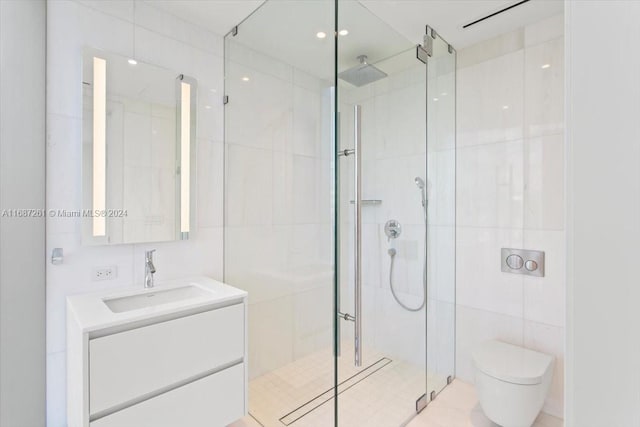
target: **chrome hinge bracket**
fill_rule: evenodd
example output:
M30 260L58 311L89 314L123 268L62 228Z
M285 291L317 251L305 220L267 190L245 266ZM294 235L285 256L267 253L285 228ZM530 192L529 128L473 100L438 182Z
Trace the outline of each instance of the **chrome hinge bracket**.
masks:
M350 321L354 321L356 320L355 316L351 315L348 313L346 313L338 312L338 317L342 318L343 320Z
M416 45L416 58L425 64L427 64L428 58L433 55L433 39L435 38L436 34L434 30L428 26L426 28L426 33L423 38L423 45Z

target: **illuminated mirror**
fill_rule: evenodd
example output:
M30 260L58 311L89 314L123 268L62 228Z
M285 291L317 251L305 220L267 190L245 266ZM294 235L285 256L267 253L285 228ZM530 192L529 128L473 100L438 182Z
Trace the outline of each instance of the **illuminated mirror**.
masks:
M195 211L195 168L196 80L179 73L129 58L93 49L85 49L83 64L83 147L82 174L83 202L81 210L83 243L90 245L141 243L188 239L193 230Z

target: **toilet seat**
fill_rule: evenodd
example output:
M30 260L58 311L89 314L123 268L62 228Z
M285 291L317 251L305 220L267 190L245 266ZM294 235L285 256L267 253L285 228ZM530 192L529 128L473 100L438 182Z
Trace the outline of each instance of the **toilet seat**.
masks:
M553 357L545 354L495 340L490 340L480 345L473 351L472 359L477 369L485 374L498 380L520 385L534 385L542 383L546 373L551 367L553 363Z

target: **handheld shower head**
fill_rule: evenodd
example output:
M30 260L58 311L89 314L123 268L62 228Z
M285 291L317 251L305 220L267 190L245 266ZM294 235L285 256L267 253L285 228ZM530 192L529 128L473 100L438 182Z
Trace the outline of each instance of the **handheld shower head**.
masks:
M425 184L424 180L420 177L415 177L414 181L416 185L417 185L420 190L421 188L421 190L425 188Z

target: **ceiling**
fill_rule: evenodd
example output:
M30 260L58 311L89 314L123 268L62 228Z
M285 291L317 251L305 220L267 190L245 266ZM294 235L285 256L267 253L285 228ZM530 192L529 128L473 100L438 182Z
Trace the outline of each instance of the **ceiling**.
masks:
M414 43L420 42L424 33L426 24L432 26L442 37L459 50L465 47L563 12L563 0L532 0L504 13L486 20L467 29L461 27L465 24L518 2L517 0L361 0L360 3L391 26L399 33ZM262 4L263 0L149 0L155 5L183 19L221 35L225 34ZM311 0L296 0L300 3ZM275 3L280 0L269 0Z
M397 31L414 42L420 42L425 31L425 24L432 26L437 32L458 50L463 48L563 12L563 0L533 0L465 29L461 26L514 4L520 0L399 0L395 1L379 0L364 0L360 2L375 14L381 17Z
M224 35L232 28L239 23L261 5L265 1L261 0L147 0L147 2L172 14L187 21L207 29L217 34Z

